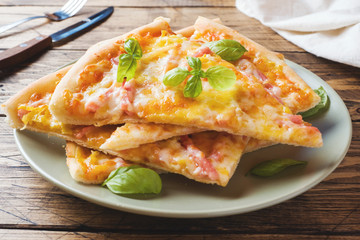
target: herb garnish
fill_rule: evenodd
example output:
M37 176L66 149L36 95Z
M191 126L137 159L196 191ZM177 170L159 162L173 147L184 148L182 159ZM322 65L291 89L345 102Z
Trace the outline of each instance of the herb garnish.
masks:
M230 88L235 84L236 80L236 76L234 72L230 69L226 67L222 66L215 66L210 68L205 72L201 70L202 64L199 58L193 57L187 57L188 64L192 68L191 72L181 67L175 68L167 72L164 77L163 82L166 86L176 86L183 82L189 75L193 75L188 79L183 92L184 96L194 98L200 95L202 91L202 85L201 78L207 78L210 86L217 90L226 90Z
M119 55L119 62L117 74L117 82L121 82L129 80L133 78L135 74L137 66L137 60L139 60L142 56L142 51L141 47L139 43L136 39L132 38L130 38L126 40L124 44L124 48L127 53Z
M322 86L317 89L314 90L317 95L321 98L321 101L314 107L304 112L300 113L299 114L304 118L308 118L320 113L328 109L330 105L330 100L324 88Z
M142 194L153 193L157 194L161 192L162 184L160 176L153 170L135 165L131 165L133 166L121 167L111 172L107 179L103 182L102 186L107 186L112 193L121 194Z
M227 61L233 61L238 60L246 51L247 53L247 49L237 41L228 39L222 39L222 40L210 42L206 44L211 50L212 51L218 55L223 59Z
M279 159L275 159L259 163L259 164L252 168L249 172L250 173L257 176L264 177L270 177L282 171L288 167L298 165L306 165L307 163L308 162L285 158L281 158Z

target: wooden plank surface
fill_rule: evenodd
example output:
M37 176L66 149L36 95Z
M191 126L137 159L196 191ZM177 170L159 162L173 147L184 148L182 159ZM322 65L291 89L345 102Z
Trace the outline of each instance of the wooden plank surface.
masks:
M55 48L15 68L0 72L0 104L31 82L80 57L95 42L115 36L148 22L160 15L173 18L172 25L177 29L190 25L199 14L211 18L220 17L226 25L230 26L269 48L282 53L290 60L298 63L312 71L332 86L342 98L348 107L353 123L353 139L348 153L342 163L333 173L317 186L296 198L266 209L240 215L206 219L174 219L142 216L109 209L81 200L66 193L44 180L30 168L15 145L12 131L4 121L4 114L0 112L0 239L163 239L210 239L214 238L231 239L360 239L360 97L360 69L329 61L312 55L295 46L255 20L247 17L233 7L234 1L191 1L168 1L99 1L91 0L82 11L80 16L58 23L50 23L40 20L25 25L5 35L0 35L0 50L6 49L38 35L52 33L99 10L100 6L117 5L112 17L98 27L84 35L64 45ZM0 25L44 11L44 5L48 11L53 11L63 4L59 1L32 1L0 1Z
M144 239L169 240L169 239L180 240L184 239L191 240L197 240L202 239L202 240L218 238L224 240L238 239L247 240L259 239L260 240L267 240L271 239L276 240L290 240L289 235L275 234L270 239L268 234L220 234L218 235L204 234L200 236L195 234L194 235L186 234L181 235L179 234L169 234L165 236L158 234L147 235L141 234L112 233L101 233L81 232L59 231L33 231L29 235L29 231L19 230L0 230L0 238L11 240L25 239L29 240L48 239L74 240L85 239L94 240L117 239L142 240ZM342 236L340 239L339 236L332 236L320 235L314 236L303 234L295 234L290 236L291 239L304 240L316 240L320 239L335 240L357 240L358 236Z
M198 16L203 16L211 19L220 17L224 24L238 31L275 51L301 51L301 49L292 44L285 42L282 37L274 33L271 29L260 24L254 19L250 18L233 8L223 8L213 11L214 8L206 7L195 7L197 8L187 7L178 8L170 7L163 8L154 8L150 10L147 8L116 8L110 19L86 34L79 37L75 40L61 46L56 47L55 49L68 50L81 50L86 49L94 43L120 35L140 26L148 23L159 16L171 18L171 25L173 29L177 30L183 27L192 25ZM24 39L32 39L40 34L49 35L91 15L100 9L96 7L86 7L79 15L67 20L59 22L49 22L44 19L40 19L29 22L1 35L0 36L1 43L0 49L12 47L24 42ZM11 7L0 7L0 15L7 15L6 22L10 23L24 17L33 15L33 12L42 12L42 7L27 7L23 9L27 11L25 16L19 16L18 9ZM55 11L57 8L51 6L50 11Z
M205 6L218 7L233 7L235 3L235 0L218 0L214 1L204 0L154 0L117 0L101 0L103 1L95 0L88 0L85 6L104 6L127 7L140 7L144 8L155 7L163 7L167 6L178 7L201 7ZM7 6L17 6L15 7L24 6L61 6L69 0L56 0L58 1L39 0L35 1L31 0L1 0L0 5Z

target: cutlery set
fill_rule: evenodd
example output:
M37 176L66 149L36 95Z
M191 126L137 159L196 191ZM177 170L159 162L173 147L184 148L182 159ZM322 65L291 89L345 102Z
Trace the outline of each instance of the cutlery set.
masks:
M0 70L14 66L45 50L50 47L55 43L62 42L78 35L95 26L109 17L114 11L113 7L109 7L93 15L70 26L54 33L48 36L44 35L40 35L32 39L0 53ZM61 21L75 15L85 4L87 0L69 0L60 10L53 13L46 13L41 16L35 16L23 19L13 23L0 27L0 34L25 22L38 18L47 18L53 21Z

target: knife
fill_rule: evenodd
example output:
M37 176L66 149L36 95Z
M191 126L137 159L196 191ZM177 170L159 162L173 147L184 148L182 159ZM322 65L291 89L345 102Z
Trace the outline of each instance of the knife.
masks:
M108 18L114 11L114 7L109 7L87 18L66 28L54 33L49 36L43 35L38 36L26 42L22 43L17 46L4 51L0 53L0 69L2 69L13 66L24 61L29 58L39 53L52 46L56 43L61 42L69 38L77 35L92 27Z

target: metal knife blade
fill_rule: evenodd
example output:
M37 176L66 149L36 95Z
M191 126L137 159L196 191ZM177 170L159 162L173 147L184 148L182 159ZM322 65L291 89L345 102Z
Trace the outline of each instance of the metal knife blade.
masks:
M15 47L6 50L0 53L0 70L5 69L13 66L26 60L50 47L55 43L66 40L87 30L108 18L113 12L114 8L113 7L109 7L91 16L90 17L72 25L55 33L50 35L51 36L42 35L23 43Z
M51 38L53 43L58 42L65 39L77 34L78 34L83 31L88 29L89 27L94 25L98 23L107 18L113 13L114 9L113 7L109 7L93 15L88 18L68 27L50 35Z

